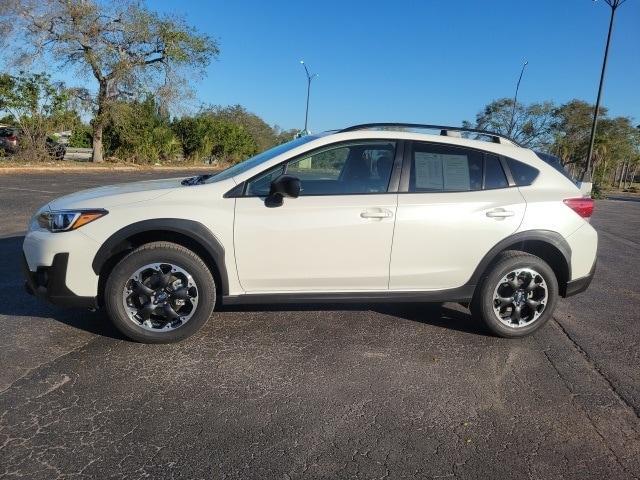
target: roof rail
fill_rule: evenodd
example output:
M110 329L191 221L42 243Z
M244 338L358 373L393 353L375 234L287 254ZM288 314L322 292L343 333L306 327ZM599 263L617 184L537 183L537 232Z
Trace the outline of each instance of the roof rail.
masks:
M360 124L347 127L339 131L339 133L370 129L394 127L433 130L440 130L442 135L448 135L448 131L457 132L464 132L473 133L486 136L490 138L493 143L510 143L517 146L521 146L517 141L505 135L490 131L463 127L458 127L438 125L407 123L367 123L365 124Z

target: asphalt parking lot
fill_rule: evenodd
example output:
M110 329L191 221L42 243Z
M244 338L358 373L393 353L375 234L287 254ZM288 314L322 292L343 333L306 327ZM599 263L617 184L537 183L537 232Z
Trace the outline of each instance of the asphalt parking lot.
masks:
M640 477L640 201L598 200L592 224L600 231L599 265L593 284L585 294L561 301L554 319L532 337L513 341L490 337L455 304L340 307L324 311L292 307L251 308L217 312L200 334L178 345L140 345L122 339L100 312L66 310L41 303L25 294L18 260L26 222L37 207L63 194L98 185L174 175L165 173L101 173L77 174L59 173L0 175L0 477L39 479L72 478L448 478L623 479Z

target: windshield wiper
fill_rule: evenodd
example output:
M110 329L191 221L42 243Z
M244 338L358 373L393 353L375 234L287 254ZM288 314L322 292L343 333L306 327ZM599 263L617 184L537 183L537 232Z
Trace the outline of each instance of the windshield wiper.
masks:
M213 176L212 174L206 174L202 175L198 175L193 177L187 178L181 181L181 184L186 186L190 186L202 184L207 180Z

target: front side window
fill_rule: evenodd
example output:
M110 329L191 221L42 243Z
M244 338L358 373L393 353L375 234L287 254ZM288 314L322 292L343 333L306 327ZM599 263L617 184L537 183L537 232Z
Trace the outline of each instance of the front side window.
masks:
M284 172L284 165L278 165L278 166L267 171L261 174L252 180L247 184L246 195L249 196L266 196L269 194L272 181Z
M411 153L411 172L409 182L409 192L433 192L481 190L483 178L483 153L473 150L443 145L429 144L414 142Z
M299 178L301 183L301 196L320 195L336 195L382 193L387 191L391 175L395 153L395 142L376 141L350 144L343 144L319 150L287 162L256 177L247 183L246 196L267 196L271 181L279 175L285 173Z

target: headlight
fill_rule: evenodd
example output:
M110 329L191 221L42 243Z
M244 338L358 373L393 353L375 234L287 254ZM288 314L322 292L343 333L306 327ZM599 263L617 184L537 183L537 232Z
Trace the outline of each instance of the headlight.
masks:
M70 210L48 211L40 213L37 217L37 222L39 226L52 232L60 232L74 230L95 220L102 217L108 213L105 209L93 209L91 210Z

